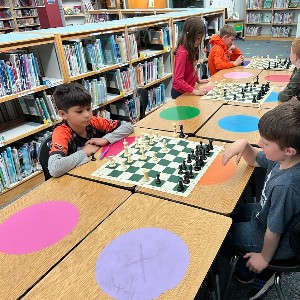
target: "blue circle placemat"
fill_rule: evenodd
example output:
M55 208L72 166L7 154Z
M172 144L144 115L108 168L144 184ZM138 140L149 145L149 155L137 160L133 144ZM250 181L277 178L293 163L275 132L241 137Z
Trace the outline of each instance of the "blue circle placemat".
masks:
M218 121L218 124L222 129L233 132L251 132L256 131L258 130L258 126L259 118L251 116L245 115L234 115L230 116L227 116L223 118Z
M278 92L271 92L270 94L265 101L266 102L277 102L278 100Z

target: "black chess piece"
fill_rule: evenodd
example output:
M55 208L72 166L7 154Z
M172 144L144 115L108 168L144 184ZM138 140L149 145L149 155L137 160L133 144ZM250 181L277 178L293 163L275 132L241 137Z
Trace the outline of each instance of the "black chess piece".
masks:
M186 162L187 161L183 160L182 165L183 170L187 170Z
M199 158L196 158L196 161L194 166L194 170L197 171L201 170L201 168Z
M213 144L213 139L209 139L209 146L210 150L213 150L214 149Z
M271 69L271 62L269 60L268 67L267 69Z
M184 174L184 178L183 181L185 184L189 184L190 182L189 176L189 172L188 171Z
M183 167L180 163L179 167L178 174L181 174L179 175L183 174Z
M192 162L191 158L191 154L188 154L187 157L187 163L191 163Z
M193 167L192 165L189 165L189 176L190 178L194 178Z
M96 159L94 155L96 154L92 153L91 161L96 161Z
M242 94L242 98L245 98L245 94L243 90Z
M178 192L183 191L184 191L183 179L181 178L178 179L177 191L180 191Z
M183 125L179 125L180 132L179 137L180 138L185 138L185 135L183 131Z
M253 95L253 98L252 103L257 103L256 96L257 95Z
M234 100L236 100L237 99L236 94L234 94L233 99Z
M201 167L204 166L203 156L201 155L200 154L199 160L199 164Z
M159 172L156 176L156 180L155 183L157 184L161 184L160 176Z
M191 158L194 159L195 159L195 157L194 150L191 150Z
M258 85L259 83L259 76L257 74L256 78L256 82L255 80L254 85Z

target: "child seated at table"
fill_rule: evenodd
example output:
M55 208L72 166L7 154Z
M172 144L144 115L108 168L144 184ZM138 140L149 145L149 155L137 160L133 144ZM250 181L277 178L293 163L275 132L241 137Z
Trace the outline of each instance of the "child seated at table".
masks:
M285 89L278 94L278 100L281 102L285 102L292 99L300 99L300 38L298 37L292 42L290 54L290 58L291 62L295 67L293 71L289 82Z
M87 92L83 86L77 83L70 83L58 86L54 91L53 95L59 114L63 121L54 128L52 135L52 139L48 164L49 174L54 177L59 177L72 169L89 161L89 157L96 153L103 146L114 143L127 136L133 132L133 126L128 122L113 120L108 120L97 116L93 116L92 110L91 95Z
M224 69L228 69L242 64L244 60L244 56L243 56L241 51L234 45L234 40L236 36L236 32L234 28L228 25L224 25L220 30L220 35L216 34L211 37L210 42L212 46L208 59L208 64L210 75L213 75L219 71Z
M224 243L224 251L232 253L232 249L238 250L245 253L243 259L238 261L239 268L236 274L237 279L243 282L251 282L254 277L253 286L249 293L249 299L257 299L265 294L274 283L274 273L266 269L272 259L287 259L295 257L289 243L290 232L293 227L300 219L300 130L300 101L289 101L269 111L260 118L259 125L260 140L258 145L262 148L262 152L253 147L245 140L241 139L233 143L225 152L223 158L224 165L235 155L237 164L242 156L250 166L266 168L267 172L261 197L260 203L251 203L238 205L232 216L233 223Z

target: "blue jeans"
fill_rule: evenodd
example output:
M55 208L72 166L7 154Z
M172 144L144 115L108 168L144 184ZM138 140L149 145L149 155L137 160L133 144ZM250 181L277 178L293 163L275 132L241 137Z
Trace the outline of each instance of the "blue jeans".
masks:
M249 203L237 206L232 215L233 222L224 242L222 248L222 253L227 257L231 257L236 250L244 253L251 252L261 252L263 244L257 244L257 240L253 234L251 227L251 216L262 209L259 203Z
M181 95L183 94L181 93L180 93L172 87L171 91L171 95L172 99L176 99L177 98Z

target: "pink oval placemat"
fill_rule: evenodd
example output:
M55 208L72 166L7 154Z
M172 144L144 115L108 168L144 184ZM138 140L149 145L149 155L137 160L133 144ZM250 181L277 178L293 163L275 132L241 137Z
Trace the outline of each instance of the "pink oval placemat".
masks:
M290 75L286 75L282 74L283 75L278 74L280 75L267 75L265 78L265 80L272 82L289 82L291 76Z
M225 78L232 79L238 79L249 78L254 76L255 75L249 72L229 72L224 75Z

